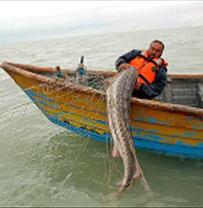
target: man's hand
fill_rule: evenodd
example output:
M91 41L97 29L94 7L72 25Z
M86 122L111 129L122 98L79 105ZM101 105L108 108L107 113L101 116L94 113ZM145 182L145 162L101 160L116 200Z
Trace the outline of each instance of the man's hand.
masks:
M128 69L130 66L130 64L126 63L122 63L124 64L119 65L118 69L119 73L120 71Z
M140 88L141 84L142 83L138 82L138 80L136 80L135 87L136 91L137 90Z

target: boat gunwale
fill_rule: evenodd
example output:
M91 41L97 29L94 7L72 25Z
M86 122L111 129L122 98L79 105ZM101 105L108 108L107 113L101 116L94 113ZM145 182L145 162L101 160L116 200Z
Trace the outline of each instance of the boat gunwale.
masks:
M5 62L1 63L1 68L3 68L9 75L9 71L31 79L34 79L41 82L41 84L52 84L58 82L59 86L63 86L63 90L70 88L69 89L84 93L91 94L105 98L106 98L106 93L92 88L87 86L78 85L72 84L74 83L60 82L64 79L56 78L58 79L54 78L48 77L38 73L36 72L43 72L43 67L34 67L36 66L22 64L22 68L19 67L20 65L17 67L15 63L8 62ZM145 107L154 109L158 111L172 112L182 114L189 116L193 116L198 118L203 121L203 109L194 107L186 106L180 104L164 103L159 101L153 100L141 99L133 97L131 100L131 104L136 106L137 105ZM199 78L203 78L203 74L197 75L191 74L192 77ZM116 75L116 72L106 72L105 75L107 76L115 73ZM182 75L178 75L178 77L188 78L190 76ZM35 72L27 69L32 66L32 69L36 68ZM170 76L174 77L177 76L173 74ZM103 74L103 72L99 70L99 73ZM56 70L53 70L52 73L56 72ZM93 73L98 71L91 71ZM49 67L44 67L47 68Z
M23 64L11 62L10 62L7 61L2 63L6 63L12 66L14 66L23 69L33 72L41 72L50 73L54 73L57 71L57 67L61 68L58 66L54 67L40 66L36 66L28 64ZM203 74L193 73L189 74L171 73L167 75L167 76L172 79L189 79L187 78L194 79L203 79ZM87 70L88 74L95 74L100 75L100 74L104 76L105 77L111 77L117 74L118 73L114 71L96 70ZM63 71L68 74L72 74L75 73L75 70L67 69L63 68L65 69L60 69Z

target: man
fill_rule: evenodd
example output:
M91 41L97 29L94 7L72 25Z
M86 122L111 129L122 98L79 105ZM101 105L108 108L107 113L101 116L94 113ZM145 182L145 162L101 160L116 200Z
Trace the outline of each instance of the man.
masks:
M128 68L131 66L135 68L138 72L138 76L135 82L135 88L133 92L133 96L140 98L152 99L153 98L159 95L163 90L166 84L167 78L167 68L166 68L168 64L161 56L163 52L165 46L162 42L158 40L153 40L155 41L152 41L148 49L149 50L135 50L135 49L121 56L117 59L115 64L116 66L117 71L119 72Z

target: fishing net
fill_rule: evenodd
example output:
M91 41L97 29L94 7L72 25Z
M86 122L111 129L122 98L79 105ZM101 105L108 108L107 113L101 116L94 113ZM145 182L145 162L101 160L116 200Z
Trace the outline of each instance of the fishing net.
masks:
M101 135L104 142L104 145L97 145L102 148L97 150L100 151L99 158L101 164L104 168L103 180L109 189L113 189L115 182L116 178L121 178L123 170L120 160L116 160L112 158L111 154L112 148L112 143L110 137L110 132L106 115L106 91L109 85L115 78L116 72L106 72L91 71L85 70L85 72L80 72L81 68L79 68L74 71L65 70L61 71L62 75L57 73L51 76L56 80L48 86L52 89L47 90L53 93L53 91L63 91L63 93L57 95L59 100L60 98L64 100L63 96L69 98L65 103L63 108L69 115L65 121L69 124L76 126L80 129L78 133L83 136L91 138L92 134L85 133L86 130L90 131L94 134L98 134L98 139ZM70 110L72 114L72 118L70 114ZM79 151L78 153L80 156L81 154ZM104 147L105 151L102 150Z
M87 115L79 115L76 126L81 123L82 127L98 134L103 134L103 140L106 141L106 156L101 159L106 162L105 167L105 174L104 172L105 182L109 188L113 188L109 183L112 182L112 178L116 178L115 174L121 176L121 172L124 170L119 169L118 163L115 163L115 159L113 162L110 152L112 151L112 143L107 143L111 137L108 135L112 134L110 133L108 121L106 117L106 95L105 93L109 85L115 78L115 76L106 77L106 76L96 73L89 73L91 74L86 73L86 75L82 74L77 75L77 70L75 75L73 72L72 76L68 76L64 74L65 80L70 83L74 86L74 90L73 95L78 86L78 92L73 98L69 104L76 106L78 101L79 103L84 102L80 107L81 112L86 111ZM141 174L143 178L144 187L148 187L148 185L140 167L138 161L136 163L139 167ZM84 92L81 95L79 92L80 90ZM89 94L84 95L86 90ZM107 123L102 126L101 122ZM89 106L93 106L94 106L91 110ZM101 119L103 115L105 118ZM90 114L87 117L88 113Z
M82 116L78 118L78 122L80 122L82 126L94 132L102 133L102 131L106 131L108 127L108 122L105 118L105 121L107 126L105 127L94 121L98 121L98 117L101 117L105 112L104 107L104 103L106 103L106 98L105 96L106 90L111 82L112 82L114 78L110 76L110 77L105 76L101 74L95 73L90 73L86 72L86 74L82 77L78 79L76 72L71 74L65 74L65 80L71 82L74 86L78 86L80 89L87 88L89 92L94 90L102 92L102 95L99 97L90 93L89 96L84 96L80 94L73 96L71 102L69 102L69 105L75 105L76 102L80 102L85 103L80 107L81 111L85 110L94 103L95 108L91 110L93 111L91 119ZM103 172L104 170L103 177L103 181L110 190L114 188L116 178L121 178L123 170L122 169L121 161L113 159L111 155L112 148L113 144L109 139L108 134L104 140L105 142L104 146L99 149L100 145L97 146L99 155L100 165L104 167ZM92 137L87 134L86 137ZM80 151L77 153L81 155Z

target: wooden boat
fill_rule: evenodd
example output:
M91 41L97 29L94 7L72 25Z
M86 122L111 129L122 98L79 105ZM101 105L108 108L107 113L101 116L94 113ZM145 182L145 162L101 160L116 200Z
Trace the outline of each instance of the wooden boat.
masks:
M80 135L94 139L98 141L110 142L111 138L106 113L106 99L104 87L107 80L114 76L116 72L92 71L86 70L86 84L84 85L75 83L76 71L66 70L61 70L65 78L56 78L59 67L40 67L29 65L7 62L3 62L1 66L13 79L22 89L27 95L38 107L50 121ZM131 103L130 124L134 141L136 148L143 149L159 153L186 158L203 159L203 74L197 75L192 75L170 74L168 77L168 83L163 93L155 100L149 100L133 98ZM98 83L95 85L94 79Z

